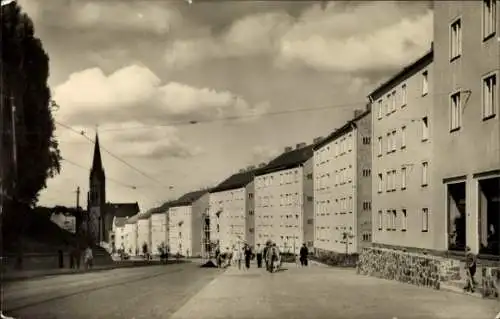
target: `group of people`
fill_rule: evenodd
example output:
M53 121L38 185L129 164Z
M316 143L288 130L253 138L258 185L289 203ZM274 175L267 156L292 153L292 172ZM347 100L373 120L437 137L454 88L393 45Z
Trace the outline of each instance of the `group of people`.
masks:
M261 244L257 244L255 252L252 249L249 244L244 244L242 249L235 249L235 246L231 251L228 246L225 253L221 253L219 248L216 249L216 258L218 267L226 267L230 266L234 261L240 270L244 259L244 265L246 269L250 268L251 261L256 257L257 261L257 267L262 269L264 261L266 270L272 273L278 271L282 264L281 252L276 244L268 240L263 248ZM302 266L308 266L308 254L309 254L307 246L304 243L300 250L300 262Z

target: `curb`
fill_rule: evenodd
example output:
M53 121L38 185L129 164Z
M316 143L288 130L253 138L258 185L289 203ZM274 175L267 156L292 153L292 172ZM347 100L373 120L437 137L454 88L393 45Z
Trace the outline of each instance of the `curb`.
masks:
M155 266L178 264L188 263L191 261L180 260L182 261L175 261L164 263L149 263L141 264L127 263L119 264L117 263L89 269L90 270L78 269L66 269L63 271L58 270L52 272L49 270L45 273L29 274L11 277L3 275L5 274L0 275L1 281L2 283L11 282L22 281L32 279L39 279L47 277L56 276L89 273L97 272L116 269L125 268L135 268Z

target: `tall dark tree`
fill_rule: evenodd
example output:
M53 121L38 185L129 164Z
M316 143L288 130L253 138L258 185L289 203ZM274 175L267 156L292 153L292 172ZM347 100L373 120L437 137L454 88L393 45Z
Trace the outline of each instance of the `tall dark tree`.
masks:
M2 188L9 194L4 197L4 225L9 221L23 219L20 215L24 215L37 203L39 192L46 187L46 179L59 174L61 156L54 134L55 127L52 112L54 104L51 100L51 94L47 82L49 74L49 59L40 40L34 36L34 28L32 20L25 14L17 4L13 3L1 7L1 54L0 58L2 107L0 114L2 136L1 141ZM15 116L15 146L17 153L17 171L14 170L13 151L13 143L12 106L13 102L16 107Z

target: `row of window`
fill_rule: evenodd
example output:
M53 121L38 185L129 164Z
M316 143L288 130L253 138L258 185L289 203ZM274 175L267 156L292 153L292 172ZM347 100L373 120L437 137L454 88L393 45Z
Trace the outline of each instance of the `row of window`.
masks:
M298 183L300 179L300 175L298 170L293 170L295 171L290 171L282 173L280 173L279 178L279 185L289 184L294 183ZM255 179L255 184L256 188L262 188L272 186L274 186L274 177L275 176L271 175L270 176L266 176L260 177Z
M385 178L386 184L386 192L391 192L396 191L397 187L396 181L398 172L396 169L386 171L386 180ZM424 187L428 186L428 162L421 162L421 186ZM407 177L408 179L407 171L407 167L403 166L400 172L401 182L400 189L404 191L407 187ZM384 177L382 173L378 173L378 193L382 193L384 186Z
M495 35L497 26L497 17L496 12L497 4L497 0L483 0L482 9L482 31L483 41L490 39ZM457 17L450 25L450 44L449 48L450 58L450 62L451 62L459 58L462 54L462 19Z
M395 152L397 149L397 130L393 130L386 134L386 152L387 154ZM421 118L420 122L421 124L421 140L426 142L429 138L429 124L428 117L426 116ZM401 149L406 149L406 124L400 128L400 141L399 139ZM379 157L383 155L383 139L381 135L378 138L377 150L377 154Z
M396 89L387 94L385 98L380 98L377 103L377 119L380 120L382 119L384 114L388 116L396 112L398 104L402 109L406 106L408 102L407 91L407 84L402 84L400 88L400 92L399 97L397 94L398 90ZM429 92L428 70L422 72L422 96L426 96Z
M352 182L354 172L351 164L348 167L337 170L334 171L334 186L344 185ZM330 173L324 173L324 174L316 176L315 187L316 190L330 189L331 182L328 181L332 177Z
M345 154L352 151L353 147L353 137L352 132L346 136L335 142L334 147L334 152L333 156L336 158ZM315 157L316 166L329 161L332 157L331 150L330 146L327 146L316 152Z
M385 215L382 210L378 211L378 230L381 231L385 229L387 231L394 231L399 230L404 232L407 231L407 218L408 218L406 209L401 209L400 211L393 209L385 211ZM426 233L429 229L429 212L428 208L423 208L420 210L421 218L421 231Z

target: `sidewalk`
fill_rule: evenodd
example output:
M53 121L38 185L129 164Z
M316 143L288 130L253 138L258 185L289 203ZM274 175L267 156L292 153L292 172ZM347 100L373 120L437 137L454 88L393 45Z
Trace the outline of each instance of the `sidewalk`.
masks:
M354 270L311 266L304 269L294 264L284 264L285 271L271 274L262 269L252 268L248 270L238 270L234 265L205 287L174 314L170 319L250 318L304 318L369 319L390 318L421 319L448 319L493 318L500 310L500 304L490 300L480 300L452 293L442 292L375 278L357 275Z
M32 279L49 276L64 275L84 273L101 271L119 268L136 267L142 267L158 265L166 265L159 260L152 260L148 261L142 260L126 260L122 261L117 261L111 264L103 265L97 265L86 271L83 267L79 269L62 268L52 269L29 270L19 271L11 271L0 274L1 282L8 282ZM175 260L168 260L167 264L174 264L178 262ZM179 260L180 263L189 262L185 260Z

